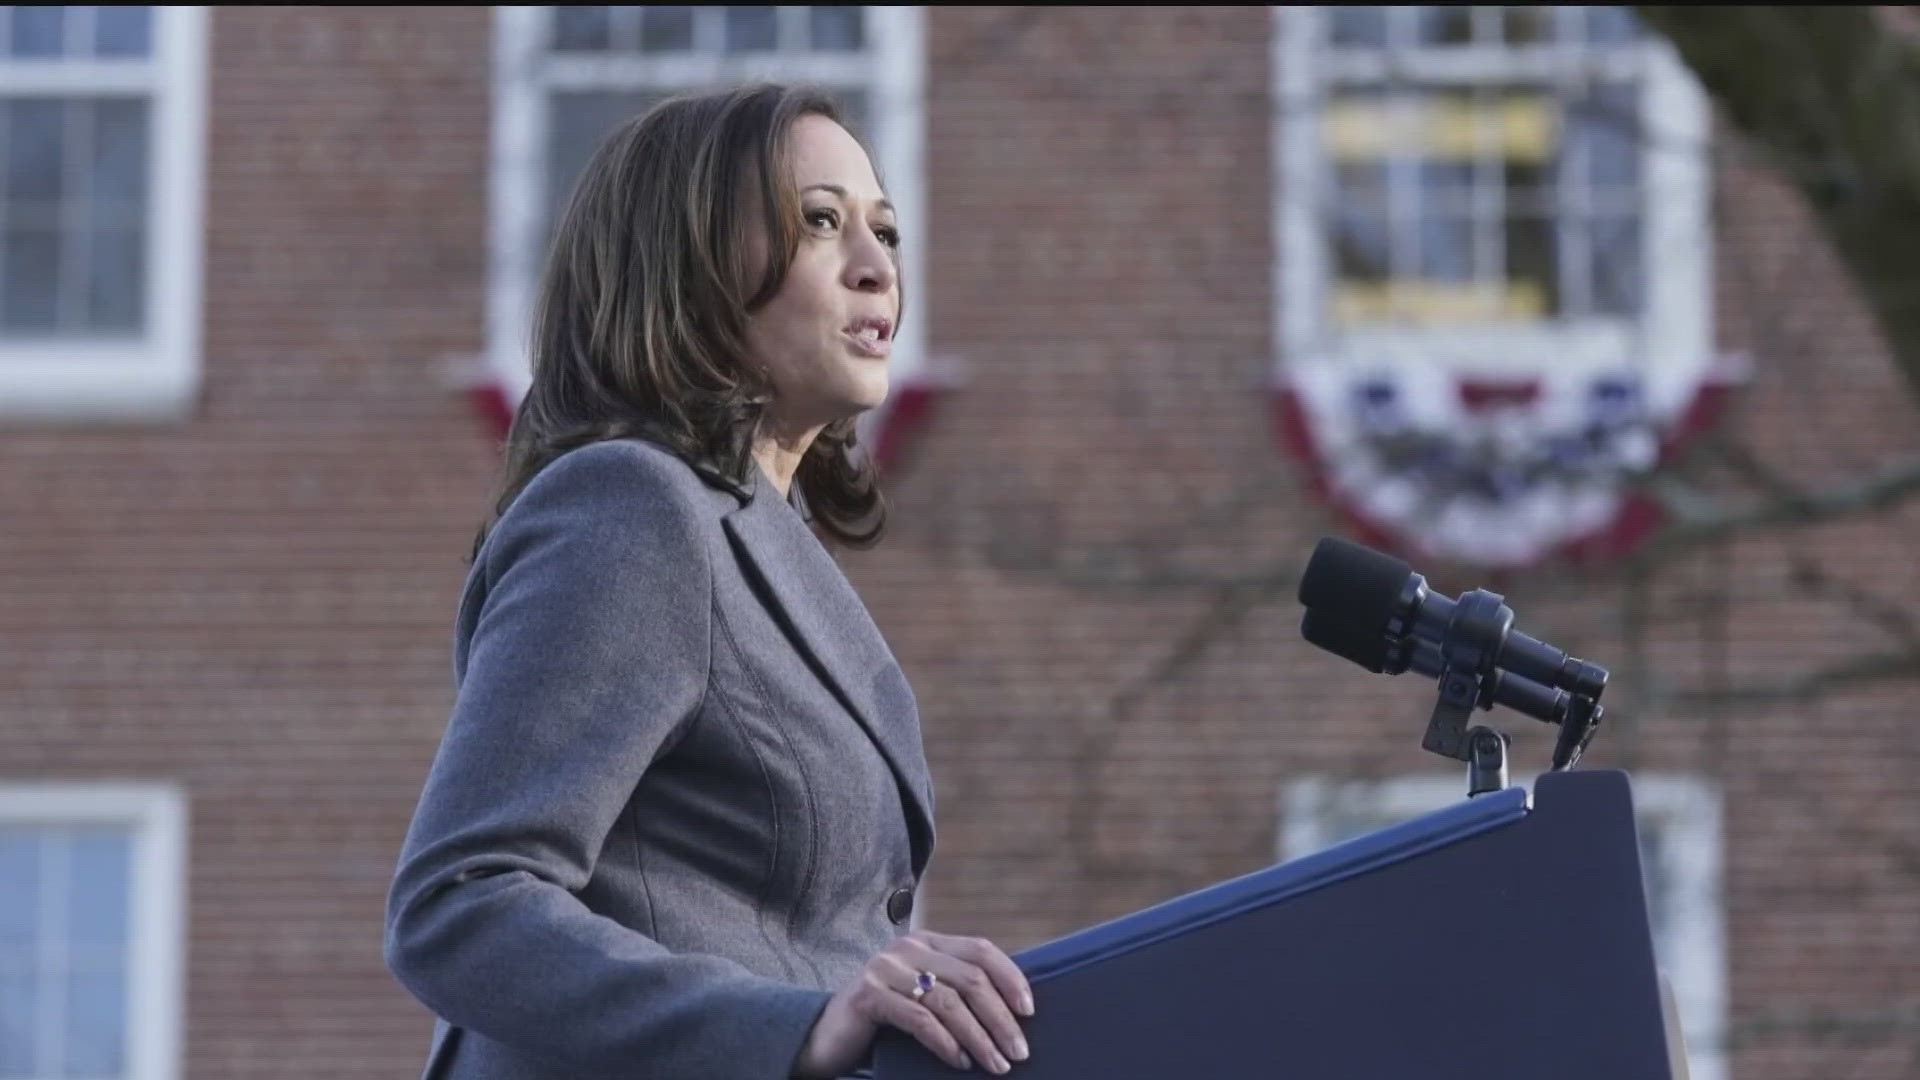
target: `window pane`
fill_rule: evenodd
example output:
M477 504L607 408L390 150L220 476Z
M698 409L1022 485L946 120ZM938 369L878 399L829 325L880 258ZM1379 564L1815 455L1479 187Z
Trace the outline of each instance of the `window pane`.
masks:
M144 6L95 7L95 52L102 57L142 57L151 53L151 8Z
M70 905L69 939L75 946L124 948L128 935L128 895L130 887L130 841L125 829L115 828L74 829L69 835Z
M1557 222L1559 201L1553 184L1554 172L1537 162L1509 161L1504 168L1503 258L1507 287L1508 318L1541 319L1556 317L1562 310Z
M0 975L21 973L31 970L32 946L37 938L39 898L41 887L41 850L37 833L22 829L0 829L0 882L6 883L0 890Z
M119 225L137 225L143 222L148 170L148 102L143 99L102 99L94 103L91 191L95 202Z
M39 224L51 227L57 223L55 206L62 196L68 101L34 98L4 101L5 121L4 131L6 163L7 221L12 224Z
M1432 282L1465 283L1474 279L1472 205L1473 166L1464 162L1429 162L1420 163L1419 174L1420 235L1418 276Z
M643 112L663 96L661 91L584 91L553 93L550 98L549 129L550 137L548 166L549 204L556 216L570 196L581 171L598 146L617 124Z
M122 1076L126 1069L126 980L122 974L78 975L68 980L66 1006L65 1070L58 1075L73 1078L110 1078Z
M1457 213L1429 213L1421 218L1421 257L1419 261L1419 276L1428 281L1441 281L1462 284L1473 280L1473 219Z
M1587 20L1586 33L1589 44L1609 46L1631 44L1640 37L1640 27L1637 18L1630 8L1622 6L1594 6L1586 9Z
M776 9L772 7L754 7L730 6L725 9L725 51L730 52L773 50L777 43Z
M868 140L877 156L879 149L877 145L872 145L873 133L869 128L870 109L866 92L859 89L836 89L831 91L831 95L840 108L844 127L864 140ZM884 184L891 178L883 174L880 178Z
M694 46L694 25L695 9L691 7L659 7L647 6L641 10L641 51L646 52L676 52L691 51Z
M1475 166L1469 161L1428 161L1419 162L1416 171L1420 211L1422 217L1445 214L1459 215L1471 213L1473 209Z
M0 331L29 332L51 331L55 328L57 313L57 285L60 275L60 253L59 234L49 228L9 228L2 235L0 257Z
M557 50L605 50L609 48L610 32L609 9L604 6L580 7L574 5L554 8L553 47Z
M1559 202L1554 185L1554 174L1539 164L1509 161L1504 165L1504 199L1508 215L1535 216L1551 216L1556 212Z
M1491 131L1496 154L1510 162L1544 163L1552 160L1561 139L1560 105L1556 99L1537 88L1521 86L1501 86L1487 89L1478 98L1484 111L1479 120Z
M88 311L87 325L95 331L138 331L143 325L146 273L145 233L139 229L107 228L92 233L89 240Z
M1642 267L1639 218L1632 216L1607 216L1593 219L1589 225L1589 244L1592 257L1593 313L1603 317L1632 318L1641 312Z
M1462 284L1474 280L1473 253L1473 226L1471 218L1453 214L1435 214L1422 217L1420 229L1420 255L1418 267L1420 277L1429 281Z
M1565 153L1583 162L1585 178L1591 190L1605 194L1618 194L1621 189L1637 188L1640 177L1640 130L1636 97L1632 88L1616 85L1597 88L1592 94L1570 102L1566 111L1567 127Z
M1333 171L1332 240L1337 274L1342 281L1383 282L1390 276L1391 258L1390 222L1388 209L1386 169L1383 165L1344 165Z
M1335 279L1334 316L1341 323L1377 322L1389 317L1392 246L1392 235L1387 196L1386 167L1380 163L1342 165L1331 171L1330 212L1324 216L1329 231L1328 240Z
M1551 6L1510 6L1502 8L1505 41L1511 45L1529 45L1549 43L1553 38L1554 10Z
M839 6L814 6L810 8L810 41L813 49L823 51L856 51L864 47L864 8L856 5Z
M1387 41L1386 8L1378 6L1331 6L1325 9L1329 17L1327 32L1330 41L1335 47L1376 49L1385 47Z
M60 6L14 6L10 8L11 22L11 54L16 57L29 58L48 58L62 56L64 48L64 27L67 8Z
M1504 189L1503 256L1511 317L1545 319L1559 316L1563 311L1558 222L1560 202L1555 184L1556 172L1537 160L1509 160L1504 167Z
M1472 6L1422 6L1415 9L1415 42L1422 45L1450 46L1471 44L1473 37Z
M1558 315L1562 309L1556 236L1557 231L1552 218L1546 215L1509 212L1504 224L1504 257L1510 318L1550 318Z
M1321 116L1321 138L1325 153L1335 164L1370 163L1407 150L1405 125L1395 123L1391 100L1381 88L1366 88L1357 90L1341 90L1323 109Z
M30 977L0 974L0 1080L31 1080L36 1077L35 1060L37 1019L34 983Z

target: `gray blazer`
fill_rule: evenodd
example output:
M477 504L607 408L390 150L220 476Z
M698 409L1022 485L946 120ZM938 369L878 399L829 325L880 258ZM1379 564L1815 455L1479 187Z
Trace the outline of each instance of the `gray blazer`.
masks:
M541 471L498 521L471 565L455 628L456 701L405 840L386 904L385 960L398 981L437 1017L425 1075L446 1080L783 1080L827 999L904 927L934 842L931 788L912 691L857 594L797 511L756 466L744 486L695 468L661 447L629 438L571 450Z

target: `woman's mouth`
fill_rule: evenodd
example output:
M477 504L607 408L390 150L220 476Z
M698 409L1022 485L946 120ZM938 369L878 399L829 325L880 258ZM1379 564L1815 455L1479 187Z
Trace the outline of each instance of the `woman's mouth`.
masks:
M851 350L859 355L876 358L885 358L891 354L891 325L886 319L872 318L863 318L856 320L842 331L843 336L849 341Z

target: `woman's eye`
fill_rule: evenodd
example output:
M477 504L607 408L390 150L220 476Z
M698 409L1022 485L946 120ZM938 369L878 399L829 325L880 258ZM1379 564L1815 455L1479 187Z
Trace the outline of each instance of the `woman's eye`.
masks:
M809 225L824 229L836 229L841 221L838 212L830 208L823 207L807 211L804 218ZM890 249L896 249L900 246L901 238L898 229L892 226L880 226L873 229L874 234Z

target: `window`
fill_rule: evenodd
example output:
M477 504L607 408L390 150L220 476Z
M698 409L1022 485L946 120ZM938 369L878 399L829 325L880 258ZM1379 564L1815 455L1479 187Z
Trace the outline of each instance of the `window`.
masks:
M903 7L512 7L498 12L488 347L490 372L517 402L530 380L527 352L533 291L546 253L551 223L589 156L611 127L670 94L759 78L820 85L834 93L853 128L869 143L904 227L903 271L910 283L921 279L920 237L925 219L921 194L922 98L922 11ZM920 362L924 302L909 305L895 344L895 379Z
M1636 775L1632 782L1648 907L1658 965L1672 988L1686 1042L1689 1071L1696 1080L1722 1080L1727 1075L1722 1040L1725 1022L1726 982L1720 876L1720 798L1711 782L1689 777ZM1279 857L1290 860L1458 802L1467 796L1464 771L1459 775L1405 777L1376 781L1345 781L1309 777L1289 784L1283 794Z
M202 169L205 102L205 11L197 7L11 7L0 9L0 415L176 415L186 410L196 389L199 345Z
M1651 396L1680 392L1709 357L1704 161L1706 111L1698 88L1664 42L1640 29L1628 8L1617 7L1401 7L1276 8L1278 233L1278 337L1292 365L1442 365L1494 377L1567 366L1590 373L1618 368L1679 368L1675 377L1649 371Z
M0 784L0 945L0 1080L49 1080L56 1077L98 1080L173 1080L179 1075L185 818L183 799L171 788L141 785Z

